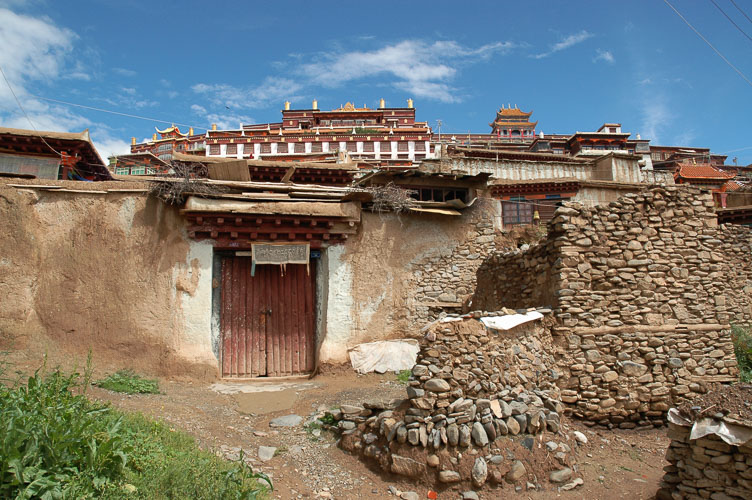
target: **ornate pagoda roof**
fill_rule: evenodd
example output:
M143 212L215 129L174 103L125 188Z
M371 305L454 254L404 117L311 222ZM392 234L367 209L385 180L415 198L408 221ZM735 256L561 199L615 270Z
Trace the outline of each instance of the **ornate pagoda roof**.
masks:
M524 112L517 108L507 108L501 107L497 112L497 116L496 120L502 119L506 117L522 117L529 118L533 112Z
M533 127L537 126L538 121L534 122L511 121L505 120L497 120L489 124L491 126L505 126L526 127L530 127L535 128Z
M177 126L173 125L163 130L158 129L160 128L155 127L155 129L159 134L163 135L172 133L176 133L178 135L183 137L187 137L189 135L188 134L180 132L180 131Z
M365 111L374 111L373 109L367 108L364 104L364 107L360 108L355 107L354 103L348 102L338 108L331 110L331 112L342 112Z

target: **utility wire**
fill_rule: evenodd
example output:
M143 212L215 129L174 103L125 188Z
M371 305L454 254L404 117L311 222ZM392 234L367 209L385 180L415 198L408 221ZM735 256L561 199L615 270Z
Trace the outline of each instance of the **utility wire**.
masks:
M154 122L159 123L165 123L189 127L198 128L204 130L209 130L209 127L195 127L192 125L153 118L115 111L79 104L30 94L33 97L43 100L76 107L107 113Z
M44 138L38 131L23 107L14 90L12 86L7 78L5 72L0 65L0 72L2 75L4 80L12 94L18 106L24 115L34 131L36 132L39 137L49 149L62 158L62 154L53 148Z
M667 0L663 0L684 22L688 26L720 57L740 76L752 87L752 80L751 80L735 66L698 31L692 24L690 24L684 16Z
M734 0L730 0L733 5L738 9L750 23L752 23L752 19L738 6Z
M752 42L752 37L745 32L740 26L736 24L716 2L715 0L710 0L710 1L727 19L730 22L748 39Z

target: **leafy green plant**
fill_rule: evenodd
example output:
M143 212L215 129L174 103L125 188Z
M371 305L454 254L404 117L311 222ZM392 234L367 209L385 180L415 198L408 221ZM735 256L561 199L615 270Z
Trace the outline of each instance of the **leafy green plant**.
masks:
M10 388L0 384L0 499L117 498L169 499L180 498L213 499L248 499L263 498L272 485L268 477L251 469L242 458L237 462L228 462L205 450L201 450L190 436L139 414L126 414L87 400L84 395L90 369L82 381L77 374L64 375L58 371L44 376L39 369L25 384Z
M740 381L745 382L752 382L752 333L750 327L739 325L732 325L731 333L735 354L740 372Z
M326 412L323 416L318 419L318 420L324 424L331 426L336 425L337 423L336 419L334 417L330 412Z
M403 384L407 384L410 378L411 374L411 370L402 370L397 373L397 381L398 381Z
M109 390L129 394L160 394L158 380L144 378L137 374L131 370L120 370L115 373L110 375L104 379L93 383L97 386Z
M66 375L56 372L44 377L37 371L24 385L14 389L0 388L0 498L60 498L72 495L72 485L76 483L76 489L93 491L120 477L126 465L129 449L121 433L122 419L112 414L109 408L89 403L83 395L74 395L69 391L76 383L78 374Z

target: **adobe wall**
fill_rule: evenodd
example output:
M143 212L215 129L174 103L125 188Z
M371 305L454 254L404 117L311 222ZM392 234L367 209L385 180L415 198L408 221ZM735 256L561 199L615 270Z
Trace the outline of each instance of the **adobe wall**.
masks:
M190 241L184 233L182 219L177 211L139 193L70 193L8 187L10 183L53 184L69 189L102 191L109 188L145 187L129 183L89 183L58 181L22 181L15 179L0 182L0 312L0 350L12 350L14 360L38 366L41 355L49 355L48 364L84 364L88 350L92 350L95 367L108 370L127 367L151 374L211 378L216 376L217 366L210 340L212 248L210 244Z
M320 361L324 363L340 363L349 361L347 349L360 343L392 338L414 337L421 327L438 316L443 310L439 303L460 303L469 297L475 287L476 271L483 260L494 248L494 228L498 221L498 201L480 198L459 216L362 212L360 229L342 245L329 247L322 253L321 272L329 278L319 291L324 296L323 315L319 331Z
M749 227L717 226L711 195L693 188L652 187L637 194L630 194L606 206L588 208L572 203L558 210L550 224L547 242L523 252L491 256L478 271L478 288L473 299L473 309L496 310L503 306L520 307L552 306L559 326L553 330L568 347L559 363L566 376L561 379L562 397L575 415L604 425L613 424L626 428L662 422L669 407L706 391L709 383L735 381L737 374L729 323L752 323L752 270L749 265L752 243Z

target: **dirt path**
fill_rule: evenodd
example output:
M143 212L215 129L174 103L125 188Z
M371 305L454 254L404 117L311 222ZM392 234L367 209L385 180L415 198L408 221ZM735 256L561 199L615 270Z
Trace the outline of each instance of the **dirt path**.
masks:
M223 384L213 387L182 382L161 382L165 394L128 396L94 388L91 397L112 402L116 407L130 411L138 411L163 420L194 435L202 446L208 447L230 458L237 458L241 448L255 470L262 471L273 477L275 490L271 497L280 499L309 498L363 499L392 498L387 487L393 486L402 491L416 491L420 498L426 498L427 488L409 483L398 476L388 475L369 467L336 447L336 438L330 433L304 426L305 422L319 412L344 403L357 403L370 398L404 397L404 386L397 382L393 374L359 376L348 370L307 379L279 383ZM596 432L575 421L570 430L581 430L588 438L588 444L577 450L577 460L585 482L583 486L573 491L560 493L550 487L547 491L520 491L518 497L534 499L570 498L648 499L653 497L663 473L664 455L668 442L664 430ZM295 427L270 428L269 423L273 418L294 413L304 418L303 423ZM514 493L514 488L507 486L499 490L488 490L480 496L484 499L500 498ZM258 446L277 447L276 455L265 463L258 458ZM439 498L455 499L460 497L460 490L447 490L439 493Z

